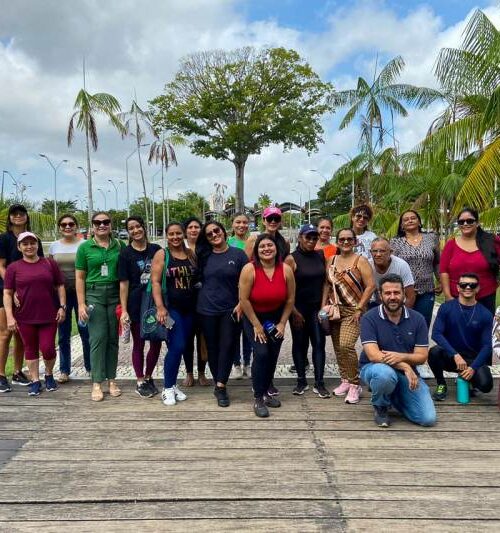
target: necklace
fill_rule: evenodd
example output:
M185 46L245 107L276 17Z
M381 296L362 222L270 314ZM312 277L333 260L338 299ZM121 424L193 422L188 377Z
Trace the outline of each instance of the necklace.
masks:
M467 327L470 325L474 317L475 312L477 304L472 305L472 311L470 316L468 320L466 320L466 310L465 312L464 307L466 308L470 308L470 306L464 306L459 302L458 301L461 313L466 326Z

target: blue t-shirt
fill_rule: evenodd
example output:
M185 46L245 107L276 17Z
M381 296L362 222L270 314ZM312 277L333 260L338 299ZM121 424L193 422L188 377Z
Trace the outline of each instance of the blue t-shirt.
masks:
M425 320L421 314L408 308L404 307L400 320L398 324L392 323L387 317L382 304L367 312L361 319L361 327L360 336L362 345L372 343L376 343L380 350L392 351L403 353L413 353L416 347L428 347L428 329ZM359 362L361 367L370 362L363 349Z
M232 311L239 301L239 293L238 286L240 273L248 259L244 251L238 248L229 246L225 252L221 253L211 253L208 258L202 273L202 286L199 293L197 307L197 312L201 314L210 315L219 315Z
M457 353L475 358L470 366L476 370L485 365L491 364L492 349L491 334L492 336L493 315L482 305L478 303L473 306L461 305L457 299L453 299L442 304L439 308L432 332L432 338L445 352L447 356L451 358Z

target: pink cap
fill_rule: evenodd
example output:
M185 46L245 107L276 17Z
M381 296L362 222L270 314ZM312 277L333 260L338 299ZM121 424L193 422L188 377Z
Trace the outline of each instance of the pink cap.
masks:
M18 244L19 243L25 239L29 237L30 237L38 241L38 240L37 236L34 233L27 231L20 233L17 239Z
M281 210L277 207L275 207L271 206L264 209L262 216L264 219L270 216L271 215L275 215L282 216L282 214Z

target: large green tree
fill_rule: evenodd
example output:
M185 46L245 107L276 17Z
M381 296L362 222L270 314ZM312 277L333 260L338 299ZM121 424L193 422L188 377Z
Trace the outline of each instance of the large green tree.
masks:
M170 130L191 139L190 149L194 154L233 162L236 175L236 211L244 210L244 171L249 155L261 153L262 149L272 144L282 144L285 150L294 146L313 151L322 140L321 116L333 107L326 101L333 89L331 85L323 82L307 63L303 61L295 51L282 48L270 48L259 51L250 47L229 51L211 51L192 54L183 59L174 80L166 86L165 93L151 101L155 125L159 131Z

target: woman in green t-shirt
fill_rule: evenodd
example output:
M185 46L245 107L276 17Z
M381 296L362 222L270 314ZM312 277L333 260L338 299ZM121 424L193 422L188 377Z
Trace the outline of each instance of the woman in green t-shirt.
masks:
M93 402L103 400L102 382L108 379L110 396L116 397L121 395L121 391L115 381L118 357L118 322L116 314L116 307L119 302L119 284L117 268L120 251L124 245L121 241L112 237L111 230L111 220L109 214L105 212L97 212L92 216L93 237L81 244L77 251L75 267L76 271L76 285L79 322L88 323L90 343L91 377L93 382L92 397ZM89 305L93 305L93 310L89 314Z

